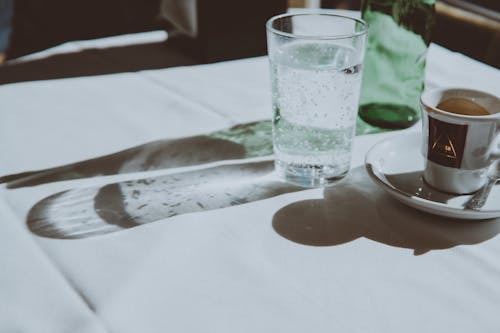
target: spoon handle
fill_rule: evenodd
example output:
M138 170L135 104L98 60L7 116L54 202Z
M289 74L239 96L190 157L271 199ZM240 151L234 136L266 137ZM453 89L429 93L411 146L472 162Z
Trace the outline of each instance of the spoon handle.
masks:
M484 186L477 192L474 195L464 206L465 209L478 210L483 207L488 197L493 186L496 182L498 179L495 177L488 177L488 181L486 185Z

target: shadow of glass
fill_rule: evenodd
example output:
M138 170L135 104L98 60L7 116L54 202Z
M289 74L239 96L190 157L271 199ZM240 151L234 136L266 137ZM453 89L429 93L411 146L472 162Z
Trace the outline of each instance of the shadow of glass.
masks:
M284 238L297 243L314 246L333 246L343 244L364 237L382 244L402 248L412 249L415 255L423 254L431 250L440 250L447 249L460 245L468 245L480 243L496 236L500 231L500 219L477 221L471 221L446 218L425 213L406 206L393 199L369 179L364 167L359 167L352 170L348 177L336 186L326 189L322 200L309 200L293 203L281 209L274 215L272 223L274 230Z
M35 235L52 238L83 238L117 231L161 220L170 217L183 214L223 208L269 198L280 194L298 191L304 189L276 180L273 175L274 161L225 165L182 173L177 173L159 177L128 181L106 185L102 187L77 189L62 192L43 199L31 208L27 218L27 225Z
M271 121L260 121L235 126L209 134L179 139L170 139L155 141L112 154L59 167L49 169L27 172L0 177L0 183L7 183L7 188L12 189L66 180L85 178L106 175L111 175L144 171L149 171L188 166L192 166L216 161L266 156L272 155Z

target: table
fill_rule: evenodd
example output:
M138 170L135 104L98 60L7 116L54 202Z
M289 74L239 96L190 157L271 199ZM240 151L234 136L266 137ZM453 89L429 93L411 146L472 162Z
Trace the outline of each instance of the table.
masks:
M379 140L420 131L419 125L402 131L356 136L350 176L343 183L328 189L300 190L280 183L272 173L272 163L267 153L265 120L270 118L270 96L267 59L260 57L220 63L106 75L7 84L0 87L0 176L35 170L48 169L98 158L65 170L60 169L0 187L0 332L333 332L497 332L500 325L500 263L500 220L469 223L444 219L415 211L390 199L367 176L363 166L364 154ZM472 87L500 95L500 71L433 44L429 48L426 85ZM166 165L165 156L176 162ZM100 157L126 150L109 158ZM248 132L250 140L239 140ZM257 122L240 128L233 126Z

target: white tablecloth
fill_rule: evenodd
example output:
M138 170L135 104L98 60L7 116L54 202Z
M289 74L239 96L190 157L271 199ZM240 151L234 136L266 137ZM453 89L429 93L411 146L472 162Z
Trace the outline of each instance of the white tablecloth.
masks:
M181 172L205 169L207 165L143 171L63 181L10 189L2 185L0 192L0 332L374 332L497 332L500 328L500 237L500 220L468 223L447 220L418 212L393 201L368 179L363 166L364 155L373 144L388 137L419 131L418 125L408 130L355 137L351 176L344 182L327 190L315 189L288 193L225 208L195 211L170 217L156 218L156 222L98 236L75 239L46 238L35 235L25 226L28 212L39 201L61 191L103 186L117 181L167 177ZM101 156L154 141L202 135L243 123L269 119L271 111L267 60L263 57L214 64L99 76L0 85L0 175L54 167ZM446 86L472 87L500 95L500 71L435 45L430 46L427 65L427 87ZM267 160L257 157L207 163L211 167ZM249 180L273 179L273 174L259 175ZM230 186L223 177L213 187Z

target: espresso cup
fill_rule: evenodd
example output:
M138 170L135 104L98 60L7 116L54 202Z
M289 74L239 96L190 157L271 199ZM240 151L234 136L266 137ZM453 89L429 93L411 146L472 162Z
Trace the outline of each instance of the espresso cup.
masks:
M481 188L486 182L488 169L494 161L500 159L500 101L498 97L484 92L468 89L435 89L423 93L421 97L422 117L422 152L425 161L424 178L429 185L441 191L457 194L465 194L474 192ZM475 105L480 107L470 109L466 115L460 108L460 103L467 105ZM439 109L437 105L447 105L446 111ZM458 100L458 104L453 102Z

